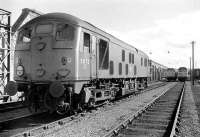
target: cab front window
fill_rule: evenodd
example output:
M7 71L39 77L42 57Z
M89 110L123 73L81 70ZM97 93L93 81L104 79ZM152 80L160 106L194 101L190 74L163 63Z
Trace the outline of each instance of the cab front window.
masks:
M45 34L52 33L53 29L53 24L40 24L36 26L36 33L39 34Z
M55 44L53 44L53 48L56 49L63 49L74 48L76 35L75 36L76 32L76 28L74 26L64 23L59 23L54 26L56 26L55 31Z
M73 27L71 25L65 24L58 24L56 30L56 40L58 41L62 40L60 41L64 40L62 41L66 40L69 41L73 41L74 37L74 31L75 31Z

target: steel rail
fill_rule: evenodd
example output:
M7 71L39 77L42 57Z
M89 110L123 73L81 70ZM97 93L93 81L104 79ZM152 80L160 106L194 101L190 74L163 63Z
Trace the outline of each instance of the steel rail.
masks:
M173 124L172 129L170 135L170 137L174 137L176 134L177 125L180 111L181 105L183 100L183 96L185 91L185 82L182 89L181 95L179 99L178 107L177 108L176 113Z
M20 108L25 107L24 102L25 101L16 101L12 102L5 102L0 104L0 112L5 112L16 109Z
M116 136L118 133L120 129L126 128L128 124L132 123L133 119L134 119L144 112L146 111L146 109L153 105L155 102L157 100L169 90L175 86L171 87L170 88L170 89L165 90L163 93L155 98L145 106L141 109L132 115L127 118L127 119L116 126L110 131L103 136L104 137L109 137Z

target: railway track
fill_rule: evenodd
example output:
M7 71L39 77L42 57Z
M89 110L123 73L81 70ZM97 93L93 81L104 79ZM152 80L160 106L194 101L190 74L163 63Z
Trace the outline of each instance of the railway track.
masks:
M17 101L15 102L11 102L1 103L0 106L0 113L11 111L15 109L23 108L27 107L25 106L23 101Z
M155 137L153 136L160 137L173 137L175 134L176 125L182 99L184 92L184 84L182 83L178 83L175 87L171 89L167 92L154 100L142 109L135 114L137 115L133 115L115 127L107 133L104 137L133 137L144 136L148 136Z
M67 123L67 124L74 120L79 118L80 117L86 115L83 113L81 113L77 115L67 116L69 117L64 116L52 115L52 116L46 113L41 113L36 115L30 116L32 115L22 116L18 119L11 120L7 121L4 121L2 124L5 126L0 127L3 132L0 132L0 136L9 136L13 135L16 137L29 136L37 134L41 132L45 132L45 130L53 128L57 126L60 126ZM160 84L155 84L144 90L140 91L137 93L136 94L158 88L167 84L168 83L158 83ZM16 129L15 131L15 128L17 128L20 127L20 130ZM16 124L16 123L20 123L21 124ZM1 121L0 123L1 125ZM28 124L28 128L27 126Z

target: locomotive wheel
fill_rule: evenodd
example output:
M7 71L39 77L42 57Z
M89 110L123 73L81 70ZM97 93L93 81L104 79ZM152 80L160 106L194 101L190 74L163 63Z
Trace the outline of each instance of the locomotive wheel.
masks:
M65 103L65 104L61 106L57 106L56 110L57 114L62 115L69 114L70 112L70 108L68 103Z
M5 87L5 89L4 89L6 93L10 96L12 96L16 95L17 91L17 86L16 82L12 81L9 81Z
M70 109L70 104L67 102L65 102L66 96L63 96L59 98L55 98L56 102L56 112L60 115L64 115L69 113Z
M38 101L36 96L37 96L34 92L33 93L31 89L30 91L28 91L26 98L27 99L25 99L28 106L28 110L31 112L36 112L39 107L38 103L37 105L37 101Z
M44 99L44 104L45 108L49 110L50 112L51 113L55 111L56 109L56 102L55 98L52 97L49 93L50 92L45 92Z
M110 93L112 98L115 98L117 94L118 89L114 88L112 89L111 89Z
M90 99L88 103L88 107L94 107L95 105L95 103L94 99Z

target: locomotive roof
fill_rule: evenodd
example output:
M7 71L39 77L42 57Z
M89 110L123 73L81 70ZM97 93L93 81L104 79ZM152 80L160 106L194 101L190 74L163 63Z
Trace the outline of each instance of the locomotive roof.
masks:
M98 33L102 35L107 37L108 38L112 41L116 41L127 45L133 48L135 48L135 50L139 53L141 53L147 56L147 54L140 50L139 50L131 45L126 43L122 41L110 34L98 28L92 24L88 22L76 17L69 14L63 13L47 13L49 14L44 14L33 19L26 23L22 28L26 26L37 22L43 20L58 20L70 23L71 24L77 25L85 28Z
M163 69L167 69L167 67L157 62L152 60L153 59L150 59L153 65L155 65L155 66L163 68Z
M167 70L171 70L175 71L175 69L173 68L167 68Z
M178 70L183 70L183 69L187 70L187 68L185 67L179 67Z
M64 13L47 13L49 14L44 14L33 19L25 24L26 25L32 24L42 20L57 20L66 21L72 24L81 26L85 26L88 24L86 23L82 20L74 16Z

